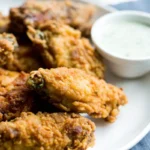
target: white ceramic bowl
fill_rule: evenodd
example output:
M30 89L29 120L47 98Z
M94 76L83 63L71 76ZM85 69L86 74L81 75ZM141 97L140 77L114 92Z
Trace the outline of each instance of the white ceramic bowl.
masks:
M108 65L108 66L112 72L118 76L128 78L134 78L142 76L149 72L150 72L150 56L147 56L143 58L136 58L138 59L132 58L127 58L122 56L118 56L112 53L111 50L106 50L102 47L101 42L99 37L102 36L102 31L105 31L105 27L109 22L114 21L120 19L131 19L135 21L139 21L150 25L150 14L142 12L134 11L120 11L112 13L111 13L99 18L93 25L91 32L92 40L93 42L96 46L100 54L105 58Z

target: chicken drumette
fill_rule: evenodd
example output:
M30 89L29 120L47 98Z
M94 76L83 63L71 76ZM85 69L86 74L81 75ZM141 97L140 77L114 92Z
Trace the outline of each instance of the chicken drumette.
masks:
M116 117L118 114L120 105L124 105L127 103L127 99L122 89L120 89L110 84L108 84L103 80L101 80L93 76L87 74L83 71L79 69L71 68L72 69L64 68L58 68L49 70L40 68L38 71L34 71L30 73L30 76L27 82L27 85L34 90L36 90L38 93L52 104L56 106L60 109L70 112L87 113L93 117L98 118L105 118L109 121L111 122L115 121Z

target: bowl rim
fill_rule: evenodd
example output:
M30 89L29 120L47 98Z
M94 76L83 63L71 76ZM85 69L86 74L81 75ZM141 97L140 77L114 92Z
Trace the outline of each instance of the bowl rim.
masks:
M110 13L98 18L94 23L92 26L91 33L91 38L93 42L96 46L97 47L99 52L102 53L103 53L109 56L110 57L112 57L120 60L133 61L141 61L150 60L150 56L143 57L139 58L130 58L122 56L120 56L105 50L100 44L100 42L97 42L96 38L95 37L95 26L98 24L103 23L103 21L106 21L104 20L112 17L127 16L131 16L133 15L140 18L146 18L150 20L150 14L145 12L139 11L125 10L123 11L118 11Z

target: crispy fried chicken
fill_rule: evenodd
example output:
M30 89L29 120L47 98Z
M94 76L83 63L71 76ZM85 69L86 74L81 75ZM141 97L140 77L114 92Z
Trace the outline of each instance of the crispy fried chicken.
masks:
M95 49L93 48L88 39L84 38L81 38L81 36L80 31L74 29L68 26L55 21L49 21L42 24L36 29L29 27L28 34L29 37L35 46L37 51L40 53L47 68L67 67L70 68L79 68L85 71L90 74L98 77L99 78L103 78L104 74L104 66L101 60L103 60L102 59Z
M39 1L35 0L28 0L27 2L20 7L15 8L11 8L10 13L10 19L11 21L10 26L13 33L21 34L22 35L26 33L27 27L29 25L35 27L40 23L42 23L48 20L56 20L69 25L75 28L80 30L83 34L84 35L89 36L92 23L94 15L95 15L96 9L95 7L89 4L84 4L67 0L65 1L53 1L48 0L44 1L40 0Z
M52 70L44 69L40 68L38 71L34 71L30 73L29 79L27 80L27 84L31 89L35 90L39 95L41 92L41 97L45 96L48 101L60 109L70 112L87 113L93 117L98 118L104 118L111 122L114 122L119 112L119 106L124 105L127 103L127 99L122 89L120 89L112 85L107 83L103 80L101 80L93 76L87 74L83 71L79 69L71 68L72 69L65 68L61 67L63 68L50 69Z
M0 34L0 67L6 68L6 69L14 71L22 71L29 72L33 70L35 70L43 66L42 65L42 64L38 57L34 51L32 47L32 45L22 45L18 46L18 43L14 35L12 34L2 33L4 34Z
M36 114L36 115L32 113L23 113L22 112L21 117L17 118L16 119L9 122L1 122L0 125L0 149L3 150L85 150L89 147L91 147L94 143L94 134L95 126L93 122L77 114L57 113L47 114L49 113L40 113L40 112Z

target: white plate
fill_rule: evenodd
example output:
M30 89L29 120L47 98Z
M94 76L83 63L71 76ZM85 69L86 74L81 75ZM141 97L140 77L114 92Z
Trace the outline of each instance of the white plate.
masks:
M106 78L107 81L116 85L123 88L128 97L129 103L124 107L122 107L120 113L116 122L112 124L108 123L105 122L99 119L93 119L93 120L96 124L97 128L95 133L96 137L96 143L94 147L89 150L127 150L129 149L142 139L150 130L150 112L149 114L150 106L150 74L142 78L137 79L133 80L127 80L116 77L110 73L107 73ZM24 1L22 0L5 0L5 3L4 1L0 1L0 10L2 10L6 15L10 6L15 6L22 3ZM113 9L108 8L110 7L105 7L99 6L100 14L98 15L101 15L113 11Z
M127 150L131 148L141 140L150 130L150 112L149 114L150 106L150 74L144 77L138 79L132 80L128 80L119 78L110 73L107 73L107 77L106 78L108 82L113 83L113 84L123 88L128 98L128 104L120 109L120 113L118 117L116 122L112 124L102 121L98 120L94 120L94 123L95 121L97 127L96 132L96 144L93 148L93 150Z

